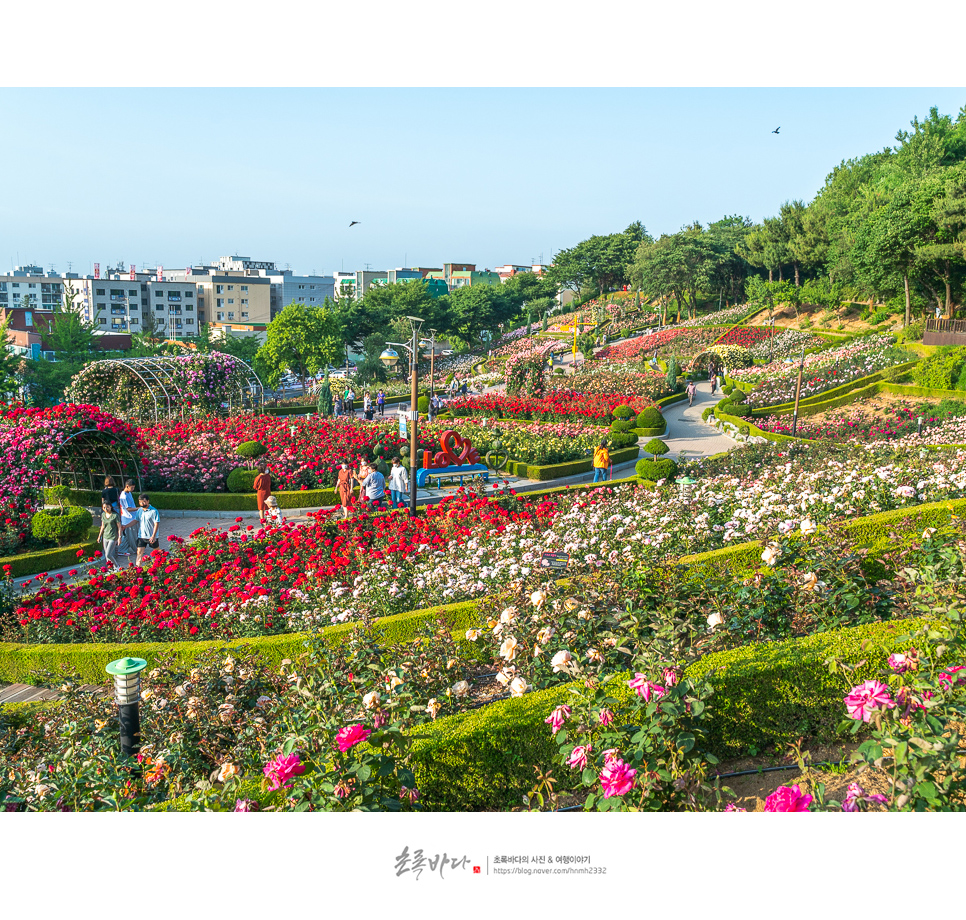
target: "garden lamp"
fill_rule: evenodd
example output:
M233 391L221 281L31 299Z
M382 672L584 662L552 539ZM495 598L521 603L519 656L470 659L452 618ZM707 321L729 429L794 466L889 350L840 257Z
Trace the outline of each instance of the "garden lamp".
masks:
M115 693L119 711L120 741L122 753L128 756L135 756L139 750L140 734L139 709L140 693L140 672L148 665L144 659L127 657L110 662L105 668L106 672L114 677Z
M380 359L387 367L391 368L398 364L399 356L395 349L387 347L380 355Z
M924 419L923 417L917 417L917 425L918 435L921 436L922 434L922 430Z
M697 481L692 479L686 475L677 481L677 482L682 500L686 499L691 486L695 484Z

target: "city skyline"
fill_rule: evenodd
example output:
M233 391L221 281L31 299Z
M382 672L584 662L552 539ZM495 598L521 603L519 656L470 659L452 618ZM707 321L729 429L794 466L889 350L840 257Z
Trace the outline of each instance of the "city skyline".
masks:
M85 145L6 144L0 163L12 181L0 198L2 271L27 263L88 274L94 263L178 267L238 254L274 262L301 275L465 261L486 269L505 263L551 262L554 253L594 234L613 233L640 219L655 237L697 220L706 223L734 213L759 221L789 199L811 200L838 162L887 147L914 116L924 118L931 106L955 117L966 98L962 89L621 89L3 89L0 96L13 136L32 137L40 128L86 112L105 129L90 132ZM119 118L112 128L109 112L161 112L145 123Z

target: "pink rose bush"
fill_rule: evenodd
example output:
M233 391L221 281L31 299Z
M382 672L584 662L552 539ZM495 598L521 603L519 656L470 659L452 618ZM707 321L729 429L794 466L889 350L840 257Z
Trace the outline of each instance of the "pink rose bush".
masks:
M365 741L371 734L371 730L365 728L360 724L354 724L346 727L339 730L336 735L336 744L341 753L345 753L353 747L358 744Z
M781 786L774 792L766 798L764 812L807 812L814 797L803 792L797 784L793 786Z
M296 752L288 755L279 755L267 763L262 770L269 781L269 789L273 791L291 786L293 778L305 772L305 768Z
M895 707L895 703L890 694L888 685L876 680L869 680L851 689L844 701L850 718L868 723L875 712L886 709L891 709Z

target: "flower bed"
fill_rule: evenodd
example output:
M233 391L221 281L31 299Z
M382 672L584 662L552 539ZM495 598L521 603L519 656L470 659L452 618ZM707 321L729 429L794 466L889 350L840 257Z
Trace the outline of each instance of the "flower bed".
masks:
M840 347L805 356L801 392L802 397L812 396L908 360L908 354L894 347L895 340L892 336L874 335ZM773 362L768 365L736 370L730 375L736 385L749 392L747 404L753 407L777 405L794 400L798 373L798 362Z
M652 400L636 396L628 403L624 393L583 393L563 387L558 387L548 391L542 398L513 397L505 394L491 393L480 396L456 399L450 402L448 407L453 417L470 416L489 416L499 418L512 418L539 421L568 421L593 424L611 424L613 408L626 402L637 413L654 404Z
M770 328L758 326L747 327L743 326L735 326L730 329L715 342L716 345L733 345L748 349L770 340L773 336ZM776 341L779 336L775 335Z
M802 347L813 349L824 345L823 340L807 332L791 329L784 329L772 339L769 335L750 347L751 356L758 361L780 360L798 355ZM765 327L750 327L754 328L767 328Z
M605 362L593 361L582 365L581 369L567 379L568 385L573 389L589 395L617 394L626 399L641 398L656 401L669 394L667 374L649 369L642 369L640 365L620 364L609 361Z
M686 329L679 326L648 335L642 336L607 346L596 353L595 358L599 360L627 361L650 353L665 354L674 354L680 357L685 357L697 354L713 343L723 330L719 328Z

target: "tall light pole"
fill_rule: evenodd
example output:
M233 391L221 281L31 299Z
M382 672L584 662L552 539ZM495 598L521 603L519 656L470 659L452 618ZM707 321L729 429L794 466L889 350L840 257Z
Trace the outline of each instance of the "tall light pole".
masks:
M431 399L435 399L434 372L434 362L435 354L436 336L437 330L431 327L430 331L431 355L430 354L431 362L430 376L431 392Z
M419 328L424 321L422 318L407 316L412 325L412 338L410 344L400 343L387 343L387 345L394 345L404 348L409 352L411 361L410 462L410 515L415 517L417 498L416 475L417 434L418 416L418 374L417 370L418 358ZM398 354L388 347L379 357L390 368L398 362Z
M795 399L793 416L792 435L795 438L797 431L797 424L800 395L802 381L805 352L805 345L802 348L796 386Z

